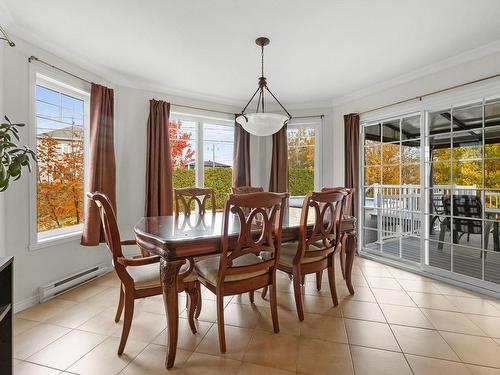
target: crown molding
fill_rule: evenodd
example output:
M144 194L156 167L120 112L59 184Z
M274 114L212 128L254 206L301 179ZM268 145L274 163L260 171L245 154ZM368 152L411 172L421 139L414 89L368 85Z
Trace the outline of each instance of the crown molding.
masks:
M331 105L336 106L374 94L421 78L453 67L458 66L477 59L500 52L500 40L498 40L479 47L453 56L410 72L385 81L383 81L352 93L332 98Z

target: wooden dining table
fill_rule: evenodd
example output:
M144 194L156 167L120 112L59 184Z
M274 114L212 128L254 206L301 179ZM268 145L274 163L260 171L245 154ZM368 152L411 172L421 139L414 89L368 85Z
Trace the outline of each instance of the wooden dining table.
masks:
M177 278L180 268L187 260L202 256L219 253L222 232L223 212L207 213L201 215L196 213L167 216L147 217L140 219L134 228L136 239L139 246L152 254L160 256L160 275L167 318L167 331L168 349L165 367L170 368L174 365L177 347L179 316ZM350 294L354 294L351 278L351 274L356 244L356 218L349 216L344 216L341 225L341 230L346 236L346 262L345 279ZM290 241L297 240L299 235L300 208L288 207L284 215L282 241ZM235 239L239 232L239 220L233 214L229 221L229 235ZM315 217L311 217L311 230Z

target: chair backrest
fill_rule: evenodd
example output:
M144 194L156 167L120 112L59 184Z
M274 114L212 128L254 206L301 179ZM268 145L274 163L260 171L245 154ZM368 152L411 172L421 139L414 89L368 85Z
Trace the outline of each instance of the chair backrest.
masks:
M341 232L341 215L344 211L345 198L347 193L339 189L324 189L324 191L318 192L310 192L305 196L301 214L299 233L299 242L297 254L294 261L300 263L304 257L326 257L331 251L330 249L339 243ZM311 209L314 209L315 219L312 231L308 231L308 219ZM310 245L315 245L320 250L308 250Z
M97 205L104 231L105 239L108 248L112 254L114 267L120 279L125 283L134 282L126 270L126 267L119 263L117 259L123 256L120 236L115 213L110 200L104 193L98 192L91 193L89 192L85 195Z
M175 206L176 216L181 212L181 207L185 214L186 215L190 215L191 211L191 206L193 202L195 205L195 210L200 214L204 214L207 210L206 206L209 201L211 204L211 209L212 213L216 212L215 194L213 189L207 188L201 188L192 187L188 188L174 189L175 202Z
M243 194L259 192L264 192L264 191L263 187L262 187L243 186L239 187L232 187L232 190L233 194Z
M332 190L341 191L345 193L343 209L342 214L346 216L351 216L352 214L352 210L353 196L355 192L355 188L338 187L334 187L330 188L326 187L321 189L322 192Z
M459 195L453 195L453 225L456 231L459 232L474 234L478 234L482 233L482 222L479 220L470 220L473 219L480 219L482 216L482 205L480 197L473 195L457 194ZM451 213L451 199L450 195L443 195L442 200L444 208L444 213L449 216Z
M224 215L222 231L222 245L218 278L221 284L227 275L231 275L255 272L266 270L270 271L275 268L281 252L281 236L284 211L288 194L282 193L257 192L242 194L232 194L226 199L224 207ZM261 255L262 261L256 264L241 266L232 265L236 259L250 253L257 255ZM229 229L234 226L237 219L239 223L239 233L235 242L230 242Z

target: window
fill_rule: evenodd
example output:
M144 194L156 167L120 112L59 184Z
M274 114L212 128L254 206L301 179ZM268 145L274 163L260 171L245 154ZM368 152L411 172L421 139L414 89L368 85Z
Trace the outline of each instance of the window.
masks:
M303 196L309 192L319 188L321 184L319 180L320 175L319 170L319 149L317 141L319 138L319 124L299 124L295 125L289 125L287 129L288 147L289 177L289 190L290 196Z
M217 209L222 209L226 197L231 192L233 155L234 132L233 123L229 121L178 115L173 114L169 126L169 131L173 171L173 188L180 188L196 186L213 188L215 192Z
M428 112L424 106L417 114L363 123L361 129L361 141L362 207L360 224L361 250L372 255L388 257L403 264L412 265L430 273L498 291L500 283L500 160L500 98L474 100L458 105L426 103L432 107Z
M37 237L32 240L37 243L51 239L63 237L80 232L83 225L86 146L86 132L88 120L88 111L89 95L81 90L70 87L65 84L37 74L35 87L34 110L34 115L36 134L36 147L38 171L36 178L36 200L35 205L36 217L35 231Z

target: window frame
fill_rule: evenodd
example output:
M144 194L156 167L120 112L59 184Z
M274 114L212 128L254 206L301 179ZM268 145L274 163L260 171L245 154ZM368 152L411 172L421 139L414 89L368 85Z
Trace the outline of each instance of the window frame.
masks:
M185 121L194 122L196 131L195 154L195 187L201 188L205 187L204 172L204 124L207 123L214 125L228 126L234 129L234 120L230 120L229 118L214 117L198 115L188 114L180 112L171 112L169 121ZM233 141L233 151L234 149L234 139ZM233 169L234 165L230 167Z
M84 101L84 122L83 126L84 132L84 192L85 192L88 185L90 128L90 86L88 83L48 69L30 64L29 91L30 95L29 99L29 144L33 151L37 149L36 85L39 85L76 98ZM38 172L36 167L34 170L29 176L30 204L29 208L30 228L30 239L28 247L30 251L38 250L44 248L68 242L77 242L82 234L84 223L47 231L46 235L39 236L37 219L38 219L37 195L38 189ZM83 201L83 206L84 212L87 205L87 198L84 194Z
M304 121L300 121L300 119L296 121L292 119L287 125L287 132L289 129L306 128L310 128L314 129L315 134L314 167L314 191L319 191L322 187L322 138L321 134L322 128L322 120L321 118L318 120ZM294 196L290 195L291 198L302 198L305 196Z

